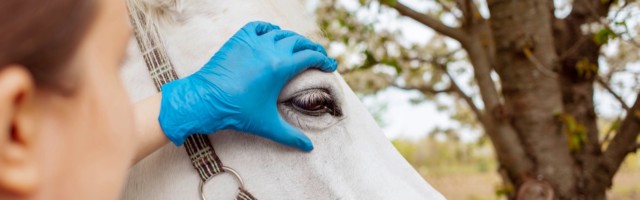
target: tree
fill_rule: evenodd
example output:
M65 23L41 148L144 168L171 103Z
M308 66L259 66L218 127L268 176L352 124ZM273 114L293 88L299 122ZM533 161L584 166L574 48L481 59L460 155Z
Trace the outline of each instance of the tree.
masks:
M357 8L346 9L334 0L323 2L317 10L318 22L327 36L330 49L342 49L338 56L348 66L339 69L351 86L357 91L371 93L389 87L420 91L427 100L437 95L453 95L466 106L454 108L460 112L471 112L492 143L500 166L498 170L507 186L514 189L507 194L509 198L536 197L553 194L557 199L604 199L614 176L626 156L639 148L638 135L640 131L640 104L638 70L631 69L638 60L637 26L630 26L634 12L639 6L634 0L580 0L566 1L540 0L445 0L420 1L431 5L424 9L412 8L401 1L389 0L372 1L360 0ZM427 44L415 44L403 39L402 31L382 26L381 18L361 17L366 12L376 12L380 16L397 16L397 20L409 18L437 32ZM613 126L601 132L597 120L603 116L595 111L594 92L605 91L619 102L621 112ZM635 101L630 107L626 104L624 96L615 92L621 90L634 92ZM615 80L623 72L636 77L634 81ZM461 83L455 78L463 74L472 74L470 80ZM605 44L619 50L612 53L602 51ZM541 190L527 188L535 184L543 186ZM623 87L612 83L623 82Z

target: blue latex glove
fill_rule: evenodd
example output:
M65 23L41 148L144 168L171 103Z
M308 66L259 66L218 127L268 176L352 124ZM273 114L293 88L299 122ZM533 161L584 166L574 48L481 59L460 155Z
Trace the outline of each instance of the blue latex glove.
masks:
M313 146L309 138L286 122L279 114L276 107L278 95L286 83L296 75L308 68L316 68L328 72L335 71L337 65L335 60L328 57L323 47L293 32L282 30L277 26L263 22L253 22L246 25L240 30L228 41L222 47L199 71L185 78L171 82L163 86L161 107L159 121L162 129L168 138L176 145L181 145L188 136L192 134L212 133L226 129L230 129L253 134L270 139L279 143L298 148L305 151L313 150Z

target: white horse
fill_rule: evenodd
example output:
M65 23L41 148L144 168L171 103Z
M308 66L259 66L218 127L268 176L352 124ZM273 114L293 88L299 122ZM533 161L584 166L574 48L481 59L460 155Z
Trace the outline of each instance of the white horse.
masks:
M278 108L281 114L293 125L300 129L313 141L315 149L309 153L286 147L267 140L250 135L231 131L222 131L209 137L223 163L239 172L243 179L247 190L259 199L445 199L422 178L394 148L362 104L338 74L308 70L295 78L281 91ZM236 30L250 21L266 21L311 37L319 35L314 20L298 0L137 0L148 13L151 20L156 22L169 56L175 66L179 76L184 77L198 70ZM126 199L199 199L199 176L193 168L184 148L168 144L133 167L122 197ZM136 42L132 37L122 75L132 100L139 101L156 92ZM215 177L205 186L205 195L210 198L221 199L232 199L238 191L238 184L232 175L222 174Z

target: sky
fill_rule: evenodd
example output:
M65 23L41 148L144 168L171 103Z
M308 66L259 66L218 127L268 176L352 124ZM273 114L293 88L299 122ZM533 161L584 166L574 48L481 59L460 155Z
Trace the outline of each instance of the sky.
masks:
M434 102L427 101L417 104L412 103L411 100L420 96L420 92L403 90L395 88L388 88L374 95L361 98L362 102L374 113L379 109L381 104L386 104L386 108L381 115L383 123L381 127L386 136L391 139L399 139L418 140L428 135L428 133L437 128L444 129L452 128L457 130L462 141L467 142L474 141L481 136L480 130L471 130L467 128L460 128L459 123L451 119L448 112L439 110ZM446 95L440 95L435 98L441 98L441 101L453 101L453 98Z

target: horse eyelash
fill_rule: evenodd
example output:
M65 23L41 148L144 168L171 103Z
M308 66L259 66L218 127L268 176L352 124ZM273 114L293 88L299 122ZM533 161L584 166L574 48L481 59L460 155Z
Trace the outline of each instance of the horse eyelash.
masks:
M314 88L312 89L308 89L297 93L290 99L284 102L284 103L288 105L301 104L309 104L313 100L317 98L321 98L322 104L329 104L330 113L327 113L333 116L340 117L343 115L341 108L337 104L332 96L328 90L321 88ZM300 98L305 97L307 98Z

